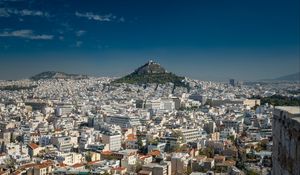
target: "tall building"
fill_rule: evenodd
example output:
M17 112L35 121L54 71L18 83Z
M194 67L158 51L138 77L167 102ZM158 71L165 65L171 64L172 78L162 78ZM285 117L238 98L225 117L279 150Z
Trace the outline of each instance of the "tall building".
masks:
M208 134L213 133L216 131L216 125L214 121L210 121L207 123L205 123L204 128L205 130Z
M177 110L180 108L181 104L181 100L177 97L172 97L172 101L174 102L175 108Z
M272 175L293 175L300 174L300 115L300 106L293 107L286 106L282 107L276 107L273 114L272 135L273 139L272 168Z
M235 85L235 80L233 79L231 79L230 78L229 83L231 86L235 86L236 84Z

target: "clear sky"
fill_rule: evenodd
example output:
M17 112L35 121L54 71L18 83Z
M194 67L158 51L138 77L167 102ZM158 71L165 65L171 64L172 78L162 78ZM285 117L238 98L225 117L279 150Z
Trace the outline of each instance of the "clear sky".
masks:
M129 73L149 59L157 61L169 71L181 75L204 80L226 80L231 77L241 80L253 80L277 77L299 71L299 35L300 7L299 0L158 0L84 0L80 1L76 0L0 0L0 79L15 79L26 78L37 73L50 70L101 76L121 76Z

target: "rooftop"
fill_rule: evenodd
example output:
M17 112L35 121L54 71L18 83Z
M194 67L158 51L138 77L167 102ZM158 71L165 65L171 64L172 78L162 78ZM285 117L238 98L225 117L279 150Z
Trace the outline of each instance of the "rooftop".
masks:
M35 149L39 147L38 145L34 143L31 143L27 145L32 149Z

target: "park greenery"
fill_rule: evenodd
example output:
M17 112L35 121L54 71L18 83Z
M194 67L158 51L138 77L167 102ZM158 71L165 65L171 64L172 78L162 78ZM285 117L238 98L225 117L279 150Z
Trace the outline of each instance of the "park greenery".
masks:
M260 99L261 100L261 104L266 104L266 103L270 104L274 106L300 106L300 99L295 97L290 97L279 95L272 95L274 96L266 97L256 96L252 98Z

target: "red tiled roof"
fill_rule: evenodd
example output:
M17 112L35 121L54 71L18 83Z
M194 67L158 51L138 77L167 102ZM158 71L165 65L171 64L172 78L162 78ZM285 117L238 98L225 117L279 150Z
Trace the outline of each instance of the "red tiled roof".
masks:
M34 143L31 143L27 145L32 149L35 149L39 147L38 145Z
M151 157L153 156L149 154L147 155L143 155L139 157L142 161L143 160L147 158Z
M37 165L36 163L28 163L30 164L25 164L19 167L21 168L18 169L25 169L33 167Z
M100 160L95 160L97 161L93 161L87 162L87 165L91 165L96 164L100 162Z
M50 166L54 163L50 160L48 160L44 162L35 166L34 168L38 169L42 169Z
M61 128L57 128L56 130L55 128L55 132L61 132L63 130Z
M160 155L160 151L158 150L154 150L148 154L152 155L150 156L156 156Z
M129 134L127 137L127 141L136 141L137 139L135 135L133 134Z
M78 163L71 166L74 168L83 167L85 165L82 163Z
M102 151L102 153L100 154L107 155L111 155L112 153L112 151Z

